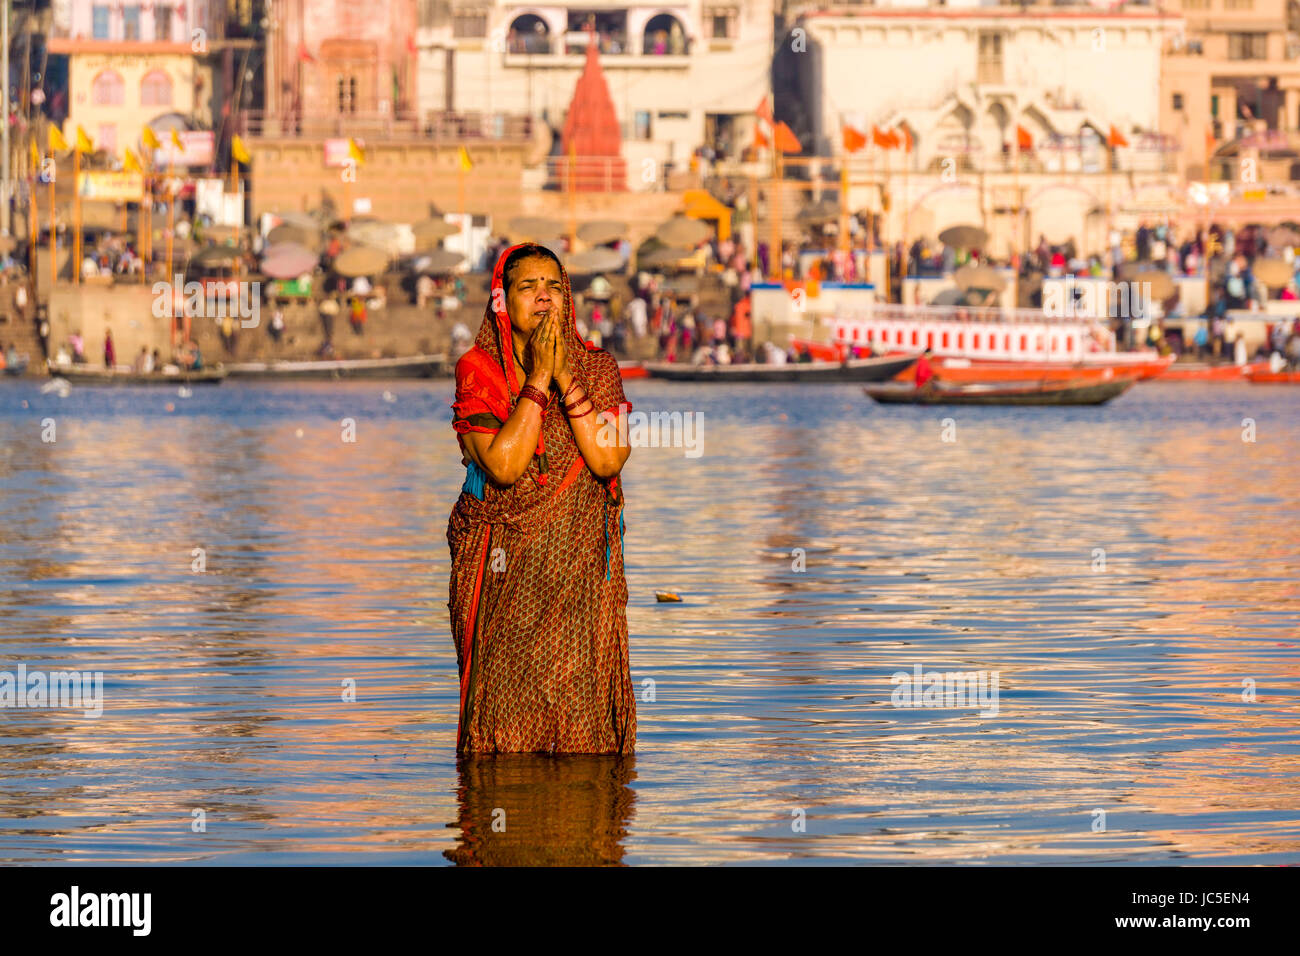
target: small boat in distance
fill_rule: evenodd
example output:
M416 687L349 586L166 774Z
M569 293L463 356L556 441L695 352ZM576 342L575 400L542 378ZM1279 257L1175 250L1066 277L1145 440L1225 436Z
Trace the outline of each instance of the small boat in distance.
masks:
M1234 364L1176 363L1172 365L1162 374L1154 380L1160 381L1197 381L1238 382L1245 381L1253 373L1267 371L1268 362L1257 362L1239 366Z
M144 373L74 365L51 367L51 374L61 378L74 385L147 386L218 385L227 377L227 370L222 367L203 368L195 371L179 370L172 372L164 371Z
M1120 395L1139 380L1136 375L1093 382L1051 381L986 384L947 385L918 389L908 384L896 383L864 386L864 393L880 404L960 405L1100 405Z
M845 383L884 382L916 363L917 355L850 359L844 362L818 361L777 364L755 363L716 365L696 365L685 363L649 362L643 364L651 377L679 381L708 382L801 382Z
M448 371L445 354L389 358L255 362L234 363L226 366L232 379L288 380L319 379L328 380L345 378L372 379L431 378Z
M621 378L625 380L632 379L645 378L649 376L649 372L640 361L620 361L618 364Z

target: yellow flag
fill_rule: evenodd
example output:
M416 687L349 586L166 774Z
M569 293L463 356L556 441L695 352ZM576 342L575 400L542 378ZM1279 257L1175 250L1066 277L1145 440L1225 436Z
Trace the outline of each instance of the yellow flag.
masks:
M463 145L459 147L458 156L460 169L464 171L470 171L473 167L468 153Z
M30 160L32 172L34 172L41 166L41 158L39 149L35 137L30 142Z
M364 162L364 153L353 139L349 137L348 142L348 155L349 159L353 160L359 164Z
M156 150L160 148L161 144L153 130L149 126L145 126L142 131L141 137L144 145L148 150Z
M94 148L93 142L88 136L82 127L78 124L77 129L76 148L78 152L87 154L94 153Z
M56 150L66 151L70 148L58 127L52 123L49 127L49 150L52 152Z
M231 142L231 154L233 159L238 162L247 165L251 163L251 156L245 146L240 136L234 135Z
M184 148L177 131L174 127L170 132L170 142L177 152L183 152Z
M143 173L143 169L138 158L128 146L125 150L123 166L126 171L136 173Z

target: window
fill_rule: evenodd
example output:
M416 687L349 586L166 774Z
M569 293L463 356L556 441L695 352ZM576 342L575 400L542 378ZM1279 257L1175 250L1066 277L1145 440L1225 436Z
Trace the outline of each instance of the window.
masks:
M1172 93L1172 108L1176 111L1182 111L1184 107L1183 102L1183 93Z
M683 55L689 52L689 44L681 23L670 14L660 14L651 18L644 27L643 44L643 53L649 55Z
M548 24L536 15L526 14L518 17L511 23L507 34L508 52L518 54L547 54L552 52Z
M172 106L172 82L169 76L161 71L153 71L145 75L141 82L141 106Z
M173 11L171 7L161 5L156 3L154 9L155 39L159 41L170 41L172 37L172 23Z
M123 9L123 40L138 40L142 37L140 32L141 14L139 6L128 6Z
M1208 9L1210 5L1209 0L1181 0L1181 8L1185 10L1204 10Z
M107 106L124 105L124 82L121 75L111 70L105 70L96 76L92 84L92 102L95 105Z
M1225 9L1230 10L1253 10L1254 6L1254 0L1224 0Z
M990 31L980 32L978 52L978 83L1003 83L1003 34Z
M356 112L357 104L357 80L355 76L346 76L340 75L337 80L338 112L343 113Z
M602 55L628 53L626 11L589 11L581 10L568 13L565 52L569 54L586 53L588 24L595 32L598 50Z
M736 34L736 10L727 8L706 10L704 25L706 36L712 39L734 39Z
M95 39L109 39L109 17L110 11L108 5L95 5L92 9L92 37Z
M635 116L635 128L634 139L639 140L646 141L651 139L651 111L636 111Z
M453 23L453 36L457 38L481 38L487 35L487 13L478 11L458 11L454 14Z
M116 124L100 124L97 128L97 137L94 144L97 150L103 150L111 154L115 153L117 149L116 140Z
M1242 60L1265 59L1267 55L1267 34L1262 32L1250 33L1228 33L1228 60Z

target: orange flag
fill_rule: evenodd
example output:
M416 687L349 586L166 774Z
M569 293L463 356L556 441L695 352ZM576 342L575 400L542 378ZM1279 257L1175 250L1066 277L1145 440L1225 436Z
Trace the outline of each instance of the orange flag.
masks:
M854 128L845 124L842 128L843 146L844 150L849 153L855 153L867 145L867 139L863 134Z
M1033 149L1033 142L1030 132L1020 125L1017 125L1016 132L1019 151L1027 151Z
M1125 147L1129 146L1128 140L1124 138L1120 131L1112 123L1107 141L1109 148Z
M776 145L783 153L798 153L802 151L802 145L788 125L784 122L778 122L775 127L774 138Z
M770 141L763 132L760 124L755 124L754 131L754 138L753 145L757 148L765 148L771 146Z
M895 148L898 144L895 138L881 131L879 127L873 124L872 129L872 140L873 144L880 148L887 149Z
M774 124L774 116L768 103L768 99L765 95L756 109L756 115L770 124Z
M1215 138L1212 127L1207 126L1205 140L1207 155L1209 155L1213 153L1215 149Z

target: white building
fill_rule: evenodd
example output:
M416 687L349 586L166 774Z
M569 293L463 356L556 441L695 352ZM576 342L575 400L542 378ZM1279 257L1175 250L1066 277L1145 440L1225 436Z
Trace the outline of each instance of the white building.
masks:
M641 188L645 158L684 167L697 147L708 145L731 157L752 141L755 106L768 91L773 31L773 0L687 0L669 5L578 0L558 5L534 5L500 0L477 3L419 0L420 116L442 113L532 115L559 131L585 61L586 23L593 23L601 52L601 64L620 125L630 188Z

